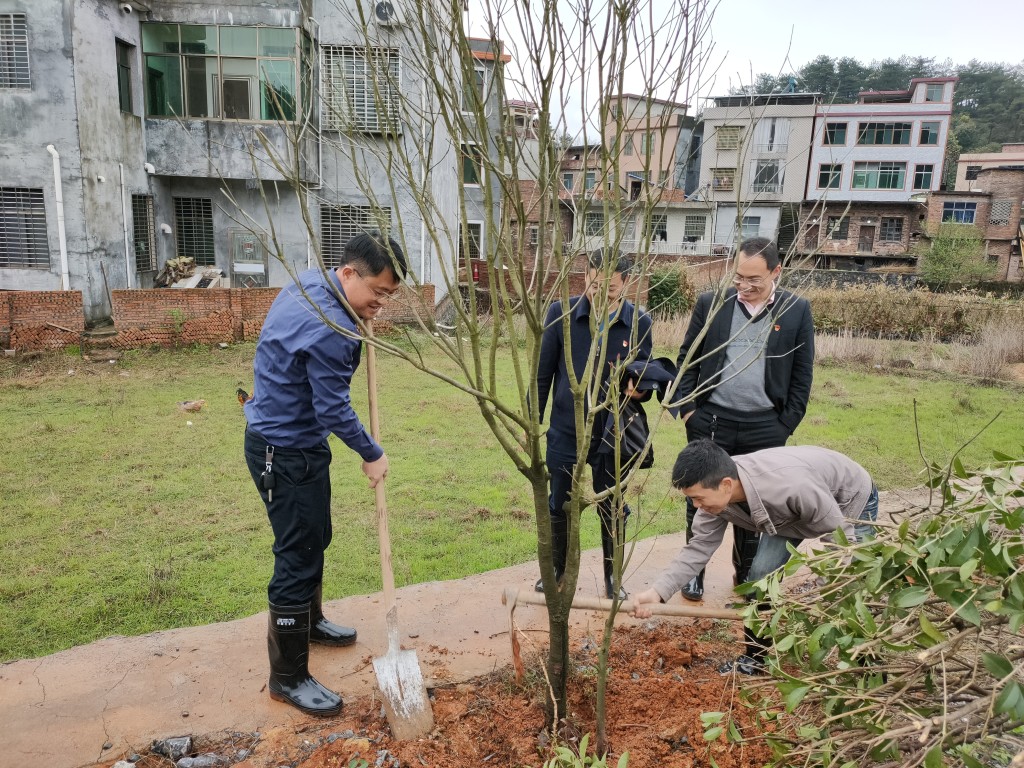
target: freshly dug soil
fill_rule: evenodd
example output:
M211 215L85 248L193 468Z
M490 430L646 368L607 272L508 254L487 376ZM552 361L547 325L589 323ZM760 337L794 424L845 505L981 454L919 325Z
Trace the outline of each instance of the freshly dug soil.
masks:
M544 682L541 656L547 649L524 643L525 676L517 683L511 666L474 681L431 691L435 730L427 737L411 742L393 742L379 699L368 697L347 700L341 717L325 720L313 719L260 734L215 734L196 741L191 754L214 754L241 768L277 768L284 765L305 768L419 768L465 768L469 766L540 766L553 755L544 728ZM750 713L738 700L738 687L754 684L750 678L718 675L717 665L741 652L734 627L725 621L701 620L684 624L653 620L639 625L617 628L613 636L607 703L609 766L615 766L621 754L628 751L630 768L691 768L716 764L722 768L761 768L772 755ZM598 637L573 637L570 726L562 734L563 743L589 731L591 750L594 742ZM724 735L709 744L704 739L701 712L727 712L748 743L728 744ZM136 761L138 768L167 768L174 763L158 754L146 754Z

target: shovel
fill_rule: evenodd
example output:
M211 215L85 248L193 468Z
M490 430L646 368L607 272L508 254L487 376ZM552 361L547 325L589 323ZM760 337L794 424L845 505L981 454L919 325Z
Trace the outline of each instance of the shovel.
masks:
M400 646L395 589L384 484L383 480L374 487L376 506L388 643L387 654L372 660L378 687L382 696L387 719L396 740L408 740L423 736L433 730L433 716L416 653L412 650L401 650ZM367 368L371 435L379 442L379 421L377 399L375 350L373 344L366 344ZM368 335L372 335L372 326L368 325Z

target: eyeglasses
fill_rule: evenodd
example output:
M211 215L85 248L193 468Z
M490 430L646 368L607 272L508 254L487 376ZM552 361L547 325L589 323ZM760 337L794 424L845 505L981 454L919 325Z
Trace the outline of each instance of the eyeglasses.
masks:
M356 270L354 270L359 277L364 281L373 294L376 299L387 299L392 298L398 294L401 289L401 286L391 290L376 288L368 284L366 276Z
M758 288L770 281L762 277L747 278L737 275L733 275L732 279L733 285L746 285L753 288Z

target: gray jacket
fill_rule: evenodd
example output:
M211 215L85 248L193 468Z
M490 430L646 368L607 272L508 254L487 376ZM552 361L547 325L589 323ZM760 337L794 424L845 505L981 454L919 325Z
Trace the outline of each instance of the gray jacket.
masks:
M692 538L652 585L664 602L685 585L703 568L720 545L729 522L748 530L795 539L828 537L840 527L849 539L853 539L853 525L866 506L872 487L871 477L863 467L844 455L824 448L809 445L773 448L733 457L747 499L748 513L739 504L731 504L716 516L699 509L694 517Z

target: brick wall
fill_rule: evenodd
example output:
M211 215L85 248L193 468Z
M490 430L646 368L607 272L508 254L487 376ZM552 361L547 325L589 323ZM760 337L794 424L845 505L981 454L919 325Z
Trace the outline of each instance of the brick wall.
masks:
M803 238L798 244L798 250L807 253L813 252L825 255L890 256L908 253L924 229L924 223L920 217L925 214L925 208L917 204L897 203L888 204L872 203L833 203L826 206L803 210L800 226ZM902 220L902 231L899 241L881 241L882 218L896 218ZM844 217L848 219L847 238L833 239L827 232L828 217Z
M257 339L270 306L279 292L280 288L257 288L253 289L178 289L116 290L112 292L114 326L118 333L108 342L118 348L125 349L156 345L167 346L178 344L206 344L237 341L253 341ZM378 316L378 326L415 321L416 316L434 312L434 286L426 285L418 291L405 288L397 298L387 301Z
M79 344L85 325L82 293L78 291L11 291L0 293L0 343L6 349L29 351L48 349L57 349Z

